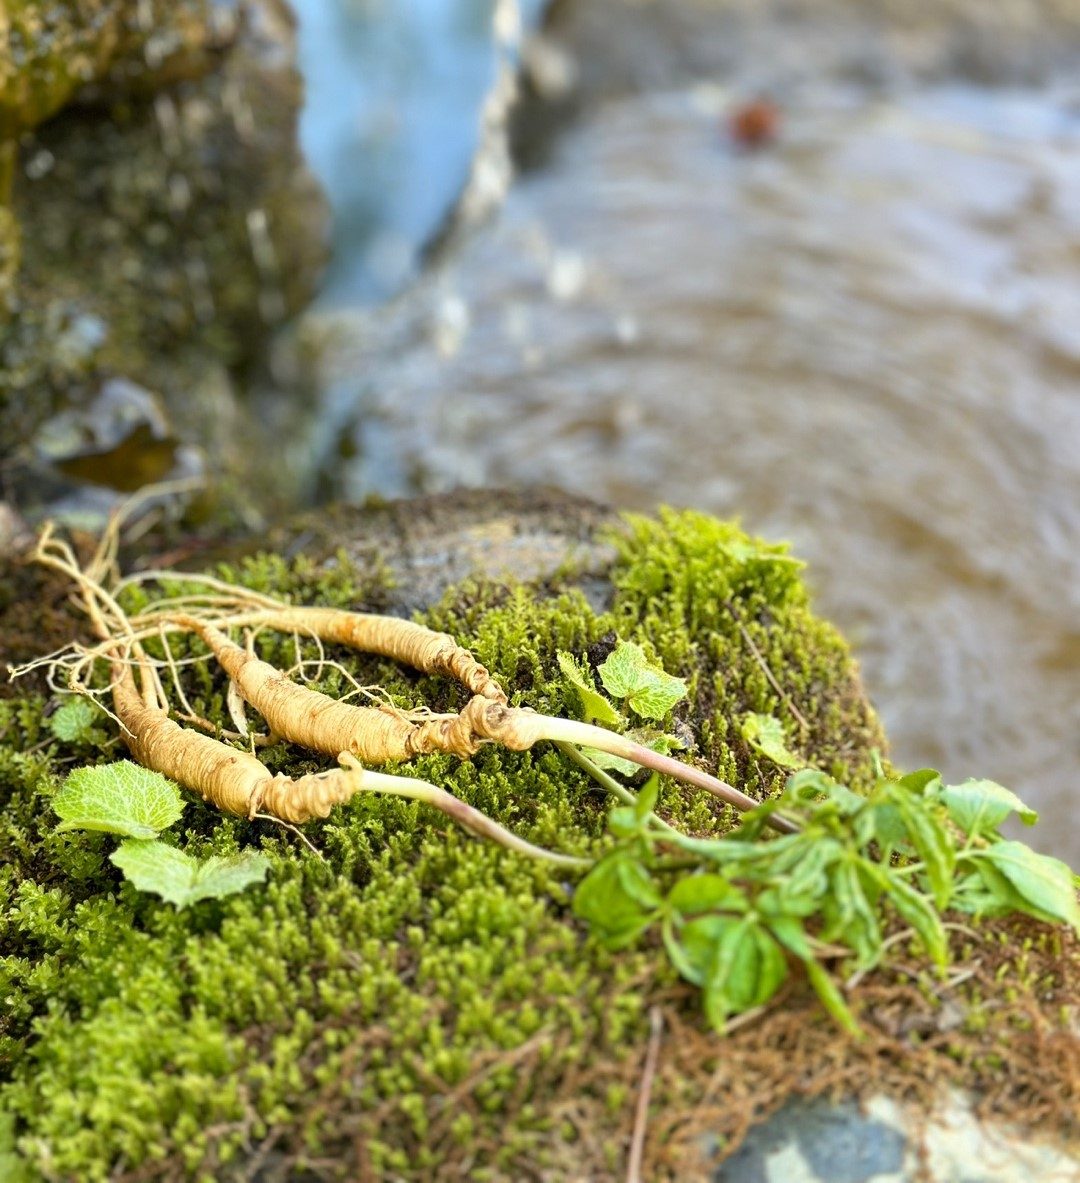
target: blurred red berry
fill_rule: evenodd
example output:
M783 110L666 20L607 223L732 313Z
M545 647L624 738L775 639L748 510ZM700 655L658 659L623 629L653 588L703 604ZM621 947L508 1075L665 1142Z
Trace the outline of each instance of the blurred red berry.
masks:
M734 142L740 146L751 149L761 147L773 141L778 134L780 119L780 109L768 99L757 99L738 105L729 118L729 132Z

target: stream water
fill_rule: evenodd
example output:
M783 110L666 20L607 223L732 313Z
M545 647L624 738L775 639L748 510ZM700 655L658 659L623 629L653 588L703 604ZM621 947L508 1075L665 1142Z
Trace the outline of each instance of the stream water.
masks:
M321 349L314 377L324 417L339 434L335 492L354 497L471 485L552 483L630 508L669 502L740 516L755 533L790 538L809 565L820 608L853 640L902 765L934 765L950 776L986 775L1011 786L1045 813L1034 845L1078 860L1080 837L1070 826L1080 731L1080 91L1051 85L994 87L957 79L874 91L838 76L803 78L784 95L781 136L760 152L739 151L723 130L732 95L722 82L650 87L593 106L557 139L547 164L517 181L499 215L392 304L372 312L349 302L394 290L415 270L416 246L438 222L466 168L491 57L485 22L468 19L452 79L436 65L413 77L419 116L391 183L377 165L354 182L382 191L388 208L339 254L330 285L338 310L319 319ZM317 140L342 114L307 132L317 167ZM317 0L305 0L303 33L310 36ZM397 248L373 247L383 234L398 235Z

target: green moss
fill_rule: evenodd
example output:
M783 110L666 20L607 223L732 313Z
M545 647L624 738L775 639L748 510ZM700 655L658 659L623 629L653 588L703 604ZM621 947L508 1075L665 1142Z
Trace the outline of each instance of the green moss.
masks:
M273 861L267 887L179 912L124 885L105 857L112 840L101 834L55 834L49 799L71 764L116 755L52 742L43 723L47 698L0 701L0 998L0 1111L14 1118L18 1151L45 1178L93 1180L138 1167L141 1177L222 1179L258 1151L301 1170L308 1159L342 1175L429 1179L468 1152L470 1178L520 1178L558 1167L568 1135L553 1099L569 1082L610 1114L626 1104L626 1085L589 1076L598 1059L616 1063L641 1042L648 1001L674 983L660 950L649 947L612 954L587 941L568 911L570 886L559 873L470 839L430 810L401 800L358 799L307 831L326 861L317 860L283 828L222 817L193 800L184 815L181 842L196 855L258 845ZM694 514L669 514L659 521L636 520L619 536L611 606L597 612L569 576L545 590L477 582L454 588L427 618L471 646L522 702L554 714L577 709L557 673L556 652L565 648L602 661L614 634L639 641L691 684L691 702L674 722L702 756L752 794L776 791L781 771L751 756L735 725L745 710L773 712L790 724L805 757L857 780L870 776L870 749L883 743L842 640L811 613L796 565L753 549L737 529ZM569 851L594 851L602 844L606 805L592 783L551 749L519 754L487 749L469 764L430 756L414 768L533 840ZM303 600L378 606L386 574L261 558L232 573L243 581ZM402 704L453 705L457 691L379 659L347 659L361 683L379 682ZM731 819L670 787L661 808L702 830L717 830ZM208 674L195 689L203 709L221 716L222 685ZM315 766L281 745L265 754L271 766L295 772ZM781 698L745 641L741 621L784 692ZM621 1143L608 1129L595 1152L615 1162ZM287 657L290 645L264 636L265 655ZM799 734L786 702L796 703L809 728Z

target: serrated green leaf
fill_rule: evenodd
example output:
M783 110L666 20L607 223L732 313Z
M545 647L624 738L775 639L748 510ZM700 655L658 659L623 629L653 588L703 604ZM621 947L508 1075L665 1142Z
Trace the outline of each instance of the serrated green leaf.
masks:
M1014 841L1003 841L994 844L979 853L979 861L988 861L1006 877L1022 898L1046 915L1070 925L1080 931L1080 909L1070 868L1060 860L1038 853L1022 843Z
M63 831L79 829L109 832L128 837L146 839L154 837L177 820L183 811L184 803L178 788L163 776L128 761L76 769L67 778L52 802L54 810L62 820L57 829Z
M269 870L269 859L261 852L246 850L231 856L212 856L199 863L191 898L192 902L211 898L218 899L237 893L254 884L263 882Z
M104 718L103 712L92 700L82 695L73 695L65 700L49 720L50 731L60 741L66 743L94 743L105 737L104 733L94 725Z
M658 720L664 718L677 703L686 696L687 688L684 680L673 676L649 662L640 646L632 642L620 641L616 648L600 666L598 671L605 690L616 699L627 701L632 709L641 717Z
M145 841L128 839L109 858L138 890L158 895L181 910L198 900L226 897L265 879L270 863L264 854L249 850L233 856L214 856L202 861L159 841Z
M614 771L626 777L631 777L641 772L641 766L637 763L583 744L579 750L599 768L609 771Z
M560 669L566 679L576 691L587 719L615 727L621 726L625 721L622 716L608 700L595 689L591 674L586 674L570 654L563 652L558 652L557 659ZM592 749L588 750L591 758L596 759ZM613 767L610 763L600 767Z
M971 860L972 869L967 873L958 877L950 905L961 911L980 917L1005 915L1012 912L1022 912L1051 924L1059 923L1059 919L1043 911L1028 901L1019 893L1006 876L991 863L981 857Z
M782 768L797 769L804 767L805 761L801 760L786 746L783 725L775 716L755 713L749 713L744 716L740 725L740 733L750 746Z
M968 834L981 834L995 831L1012 812L1016 812L1025 825L1034 825L1038 819L1038 813L1030 808L1012 791L990 780L969 779L958 785L944 786L942 798L954 822Z

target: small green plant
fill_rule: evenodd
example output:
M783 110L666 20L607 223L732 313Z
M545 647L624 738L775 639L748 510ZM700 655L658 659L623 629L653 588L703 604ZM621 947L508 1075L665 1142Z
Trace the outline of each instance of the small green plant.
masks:
M109 857L137 890L156 894L181 909L201 899L226 897L266 878L268 862L263 854L250 850L231 857L214 856L202 861L158 839L159 834L179 819L185 806L178 787L162 775L125 760L111 764L78 768L69 775L53 801L53 809L62 820L57 830L84 830L109 832L126 838Z
M64 743L103 747L109 742L109 734L97 724L103 720L103 711L90 699L81 695L69 695L47 722L54 737Z
M557 660L566 681L576 692L585 719L626 733L634 741L653 751L666 755L685 746L681 740L650 725L639 725L627 730L627 712L647 721L661 722L688 693L685 681L667 673L658 665L649 661L641 647L634 643L620 640L613 651L598 669L602 686L622 707L597 690L592 673L567 653L559 652ZM580 750L595 769L615 771L629 778L642 770L640 764L586 745L580 745Z
M786 739L782 723L775 716L756 713L747 713L740 724L740 733L752 749L765 756L780 767L795 770L800 769L805 764L786 746Z
M1031 825L1037 816L1008 790L992 782L975 780L948 787L932 769L897 778L881 777L866 797L814 770L804 770L790 777L781 796L744 817L741 828L722 838L695 838L680 834L653 817L658 785L651 781L632 803L613 809L608 826L618 843L578 885L573 908L609 948L626 947L657 925L672 963L683 977L701 988L707 1018L720 1030L732 1016L767 1003L798 964L835 1021L854 1034L860 1029L840 986L841 973L870 969L882 961L889 946L885 933L894 918L906 925L936 966L944 967L950 954L942 914L948 909L980 916L1020 912L1080 929L1080 914L1073 875L1065 864L1001 836L997 829L1012 812ZM779 809L799 824L799 832L768 838L767 818Z

